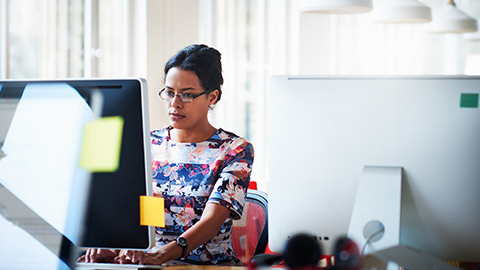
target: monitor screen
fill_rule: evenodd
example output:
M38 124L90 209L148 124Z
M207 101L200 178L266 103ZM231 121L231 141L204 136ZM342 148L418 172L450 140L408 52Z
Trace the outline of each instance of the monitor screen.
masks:
M28 230L24 217L17 210L25 207L40 219L39 224L51 226L50 234L64 237L79 247L146 249L154 244L154 227L140 226L140 195L151 195L151 171L146 81L139 79L80 79L76 80L10 80L0 81L0 178L1 190L11 198L19 199L16 204L4 201L7 196L0 197L0 206L3 218L23 228L35 238L40 236L33 230ZM107 141L118 139L118 154L114 166L94 168L79 165L83 162L111 160L111 154L99 151L88 157L81 156L85 147L85 127L89 124L111 118L120 119L117 129L108 129L103 135ZM8 241L15 241L16 237L8 237ZM49 241L39 241L45 245Z
M480 206L480 111L479 107L480 77L452 76L345 77L341 76L325 77L275 76L268 81L267 104L267 135L269 198L269 244L273 251L281 252L288 237L301 232L313 234L320 240L327 254L331 254L335 239L348 234L352 213L361 176L367 166L392 167L402 168L401 197L401 212L391 211L392 216L399 215L401 220L399 236L401 243L442 260L480 262L480 217L478 210ZM375 200L377 186L371 188L371 199ZM393 228L386 227L385 232ZM366 224L355 224L362 227Z

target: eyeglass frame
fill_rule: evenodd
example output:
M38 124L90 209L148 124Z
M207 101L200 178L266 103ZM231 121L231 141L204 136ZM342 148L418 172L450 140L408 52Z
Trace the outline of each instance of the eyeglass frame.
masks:
M190 103L194 101L194 99L202 95L207 94L215 90L208 90L198 94L192 94L192 98L190 101L184 101L182 96L186 94L190 94L192 93L175 93L174 97L173 97L170 99L164 99L162 96L162 92L167 91L169 90L165 87L159 91L159 97L164 100L168 101L172 101L176 96L181 102L186 103ZM173 92L172 90L171 92Z

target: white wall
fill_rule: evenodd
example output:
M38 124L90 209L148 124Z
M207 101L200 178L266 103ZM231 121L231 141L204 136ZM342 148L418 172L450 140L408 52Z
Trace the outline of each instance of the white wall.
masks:
M322 33L329 33L330 26L332 25L332 18L329 16L319 16L315 14L301 14L299 17L300 22L299 33L299 57L298 61L299 71L300 74L330 74L330 65L332 61L332 50L336 50L336 48L332 47L334 40L328 35Z
M197 0L183 0L179 1L159 0L147 0L147 78L149 90L150 122L150 129L156 129L161 128L169 124L164 103L158 96L159 89L163 88L164 66L167 60L183 47L198 42L199 38L198 12L199 4Z

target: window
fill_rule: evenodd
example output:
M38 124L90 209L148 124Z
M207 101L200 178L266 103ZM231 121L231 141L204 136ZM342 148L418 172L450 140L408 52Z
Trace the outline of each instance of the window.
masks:
M132 25L137 25L131 21L137 17L131 16L143 2L137 1L133 4L129 1L101 0L72 1L66 0L2 0L0 6L0 25L1 29L0 42L0 75L4 78L46 78L117 77L130 75L130 59L139 59L131 56L137 52L131 51L131 44L143 43L134 41L140 31L130 31Z
M2 44L6 53L6 58L0 61L8 61L8 65L2 65L6 69L3 74L10 78L44 78L67 77L82 77L83 29L83 10L81 1L50 1L17 0L4 2L2 13L7 18L3 21L6 32L4 36L7 41Z

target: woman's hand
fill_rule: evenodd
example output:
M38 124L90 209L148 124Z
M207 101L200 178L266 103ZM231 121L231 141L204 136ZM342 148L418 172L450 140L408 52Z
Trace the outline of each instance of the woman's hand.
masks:
M115 257L119 256L118 255L119 251L115 250L105 249L87 249L86 254L80 257L77 261L78 262L95 263L115 263Z
M142 251L136 251L128 250L123 253L115 259L116 263L124 264L128 264L151 265L160 265L170 260L168 256L162 252L150 253L146 253Z

